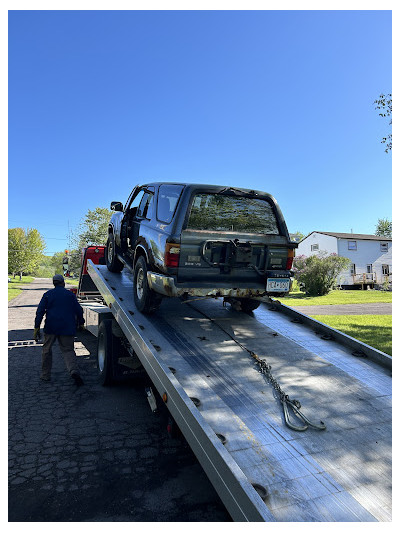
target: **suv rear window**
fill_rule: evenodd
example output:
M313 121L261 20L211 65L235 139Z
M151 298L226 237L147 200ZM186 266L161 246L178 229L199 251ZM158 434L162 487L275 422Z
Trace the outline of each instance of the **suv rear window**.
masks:
M219 231L232 231L245 233L266 234L279 234L278 224L272 206L268 201L256 198L251 198L240 196L235 196L212 194L198 194L194 196L187 226L188 229Z
M172 220L173 215L178 201L183 188L183 186L177 185L161 185L159 188L158 200L157 205L157 218L158 220L169 224Z

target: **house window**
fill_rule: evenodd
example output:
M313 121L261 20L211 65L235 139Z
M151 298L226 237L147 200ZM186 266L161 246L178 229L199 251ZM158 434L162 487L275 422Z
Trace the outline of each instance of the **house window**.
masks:
M350 268L350 271L351 275L355 275L356 273L356 265L354 264L352 264Z
M313 244L311 245L311 249L312 253L314 251L318 251L319 249L319 244Z
M389 265L382 265L382 274L385 275L389 275Z
M348 250L357 250L357 241L348 241Z
M367 267L367 273L372 273L372 264L368 264Z
M380 245L380 251L383 252L387 252L388 250L388 242L381 242Z

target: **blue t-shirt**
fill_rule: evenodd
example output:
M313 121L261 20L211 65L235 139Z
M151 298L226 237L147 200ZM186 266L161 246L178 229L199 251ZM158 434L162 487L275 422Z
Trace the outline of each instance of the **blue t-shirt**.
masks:
M75 335L77 324L84 324L83 314L83 310L77 300L76 296L70 291L61 286L56 286L55 288L48 291L44 294L37 309L34 328L39 328L45 314L46 316L44 328L44 332L48 334L63 335Z

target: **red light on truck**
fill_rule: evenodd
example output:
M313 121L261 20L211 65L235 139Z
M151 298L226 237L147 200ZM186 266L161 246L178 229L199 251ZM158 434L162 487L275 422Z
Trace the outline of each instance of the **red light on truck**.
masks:
M291 269L293 265L294 253L294 249L288 249L288 253L286 266L286 270L291 270Z
M179 266L180 248L180 244L168 243L166 244L165 261L165 266L168 267L172 268L176 268Z

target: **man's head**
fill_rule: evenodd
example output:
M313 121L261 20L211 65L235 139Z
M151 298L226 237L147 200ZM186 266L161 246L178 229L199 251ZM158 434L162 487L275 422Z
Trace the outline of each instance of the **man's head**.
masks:
M65 286L65 283L63 275L57 274L53 276L53 283L55 287L58 286Z

